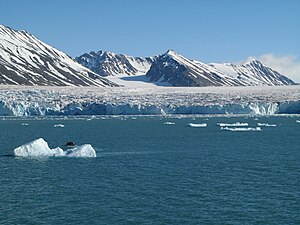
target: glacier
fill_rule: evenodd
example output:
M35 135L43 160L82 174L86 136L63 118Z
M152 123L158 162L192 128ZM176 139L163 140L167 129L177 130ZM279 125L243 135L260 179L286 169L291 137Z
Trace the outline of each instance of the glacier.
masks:
M19 157L35 157L33 158L40 157L64 157L62 156L71 157L81 157L85 158L96 157L96 152L93 147L89 144L86 144L69 149L65 150L65 151L59 147L52 149L49 147L47 142L42 138L37 139L22 145L14 149L14 156Z
M21 86L0 85L0 116L30 116L71 115L158 115L181 114L241 114L262 115L285 114L300 114L300 85L289 86L241 87L202 87L190 88L167 87L145 88L109 88L87 87L47 87L37 86L33 87Z

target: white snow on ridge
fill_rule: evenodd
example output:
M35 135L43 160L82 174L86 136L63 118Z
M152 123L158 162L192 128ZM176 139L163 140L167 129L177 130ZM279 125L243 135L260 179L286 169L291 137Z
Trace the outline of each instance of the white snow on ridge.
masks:
M218 63L214 63L208 64L213 68L226 74L235 79L238 79L243 85L258 86L263 86L268 85L272 86L281 85L289 85L293 83L291 80L268 67L267 67L260 62L256 60L251 60L243 64L238 65L227 63L222 64Z
M0 25L0 68L5 76L0 79L1 83L7 84L38 85L62 85L85 86L114 86L114 84L107 82L108 81L76 62L66 54L41 41L34 36L24 31L17 31L6 26Z
M151 57L145 58L128 56L124 54L117 54L112 52L106 51L100 51L96 52L92 51L92 52L84 54L80 56L75 58L76 61L93 71L102 76L113 76L128 75L128 76L144 74L150 69L151 63L153 59Z

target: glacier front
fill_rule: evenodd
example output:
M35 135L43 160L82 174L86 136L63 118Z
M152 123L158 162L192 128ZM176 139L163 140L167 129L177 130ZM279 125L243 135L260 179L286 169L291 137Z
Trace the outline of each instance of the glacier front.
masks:
M2 85L0 88L0 116L36 116L59 115L156 115L179 114L246 114L261 115L284 114L300 114L300 85L287 86L243 87L190 87L186 88L172 87L138 88L124 88L120 87L116 88L78 87L46 87L8 86Z

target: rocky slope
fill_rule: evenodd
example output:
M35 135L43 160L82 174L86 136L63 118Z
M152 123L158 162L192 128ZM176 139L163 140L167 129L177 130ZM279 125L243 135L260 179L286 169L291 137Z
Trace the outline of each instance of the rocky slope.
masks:
M171 50L170 50L156 58L146 76L153 82L163 82L168 83L173 86L266 86L289 85L295 84L292 80L265 66L257 60L253 60L245 64L240 65L226 64L207 64L197 61L192 61L182 56Z
M27 85L41 85L64 86L117 86L115 84L102 77L81 65L64 53L44 43L26 31L17 31L5 26L0 25L0 84Z
M246 63L238 65L225 63L226 64L219 64L215 63L210 65L216 69L225 73L235 79L238 79L243 85L252 86L258 86L267 85L272 86L285 85L289 85L296 84L292 80L272 69L264 65L260 62L256 60L252 60Z
M138 75L145 74L149 69L153 61L153 58L147 57L149 58L134 57L121 54L111 53L113 52L98 51L97 53L92 51L92 52L84 54L80 56L75 58L77 62L90 69L96 73L102 76L130 75Z

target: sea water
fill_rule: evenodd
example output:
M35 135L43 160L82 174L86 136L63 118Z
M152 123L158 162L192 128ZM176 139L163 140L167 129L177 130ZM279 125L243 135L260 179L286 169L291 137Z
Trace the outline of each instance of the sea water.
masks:
M208 117L186 118L144 117L83 117L1 118L0 123L0 224L300 224L300 124L295 121L300 118L279 116L281 117ZM97 158L30 158L12 157L14 148L40 137L44 138L52 149L58 146L65 148L65 143L71 141L78 145L91 144L97 152ZM262 127L260 131L232 132L228 130L221 130L217 123L237 123L248 123L250 127L257 127L257 123L276 124L276 127ZM207 127L188 127L188 123L201 124L206 123ZM64 126L54 126L60 123Z

